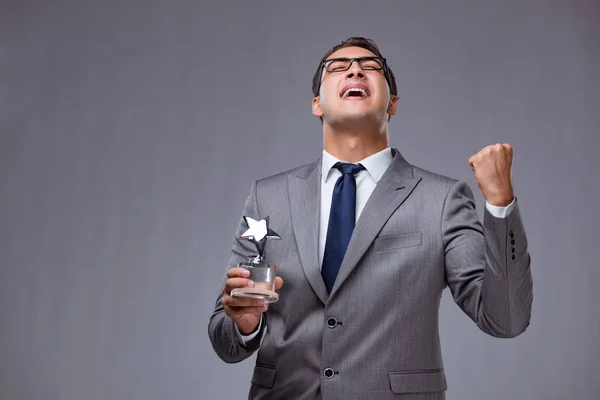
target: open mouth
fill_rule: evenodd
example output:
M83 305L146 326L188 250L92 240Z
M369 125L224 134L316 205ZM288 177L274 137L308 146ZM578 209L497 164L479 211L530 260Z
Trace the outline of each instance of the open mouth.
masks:
M361 98L365 99L369 97L370 97L370 92L369 94L368 88L360 86L356 85L358 86L347 86L340 92L340 96L342 99L351 98Z

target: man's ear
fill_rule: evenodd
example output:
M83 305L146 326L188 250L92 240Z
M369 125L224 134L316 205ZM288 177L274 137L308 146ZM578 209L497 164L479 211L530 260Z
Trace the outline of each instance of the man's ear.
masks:
M322 117L323 115L323 111L320 104L320 97L319 96L315 97L314 97L312 101L312 114L318 117Z
M396 114L398 109L398 97L394 95L392 95L390 99L390 101L388 105L387 113L391 116Z

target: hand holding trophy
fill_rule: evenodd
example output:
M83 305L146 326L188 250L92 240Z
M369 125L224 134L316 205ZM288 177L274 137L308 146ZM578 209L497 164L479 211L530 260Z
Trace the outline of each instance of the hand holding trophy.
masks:
M273 303L278 301L279 295L275 292L276 286L276 266L268 263L264 258L265 245L268 239L282 240L280 236L269 228L269 216L262 220L258 221L246 216L243 217L249 229L239 239L252 242L255 245L257 253L246 262L238 264L238 268L243 268L249 271L248 279L254 282L253 287L248 287L236 288L231 290L231 296L236 297L245 297L258 299L262 299L267 303Z

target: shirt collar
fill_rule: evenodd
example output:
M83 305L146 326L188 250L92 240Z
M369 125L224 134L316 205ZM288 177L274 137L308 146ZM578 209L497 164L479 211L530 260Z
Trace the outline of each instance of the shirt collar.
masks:
M390 147L388 147L383 150L368 157L358 162L364 166L375 182L379 181L392 161L393 157L392 152ZM323 149L322 166L322 182L326 182L330 175L333 167L336 162L341 161L336 158L324 150Z

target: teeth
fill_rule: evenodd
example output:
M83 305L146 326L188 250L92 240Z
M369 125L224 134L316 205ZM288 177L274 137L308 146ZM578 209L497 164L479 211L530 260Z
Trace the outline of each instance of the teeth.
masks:
M351 92L360 92L364 98L367 98L368 96L365 90L364 90L360 88L349 88L343 93L342 98L346 98Z

